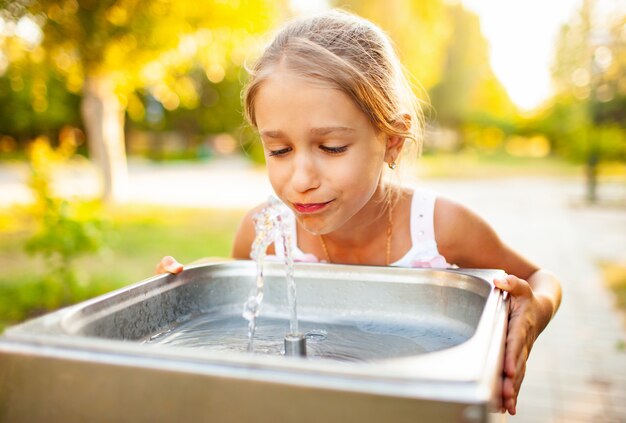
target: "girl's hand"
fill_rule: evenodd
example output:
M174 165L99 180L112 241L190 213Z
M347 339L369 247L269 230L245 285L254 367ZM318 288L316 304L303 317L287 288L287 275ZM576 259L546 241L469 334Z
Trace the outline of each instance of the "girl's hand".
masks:
M179 263L171 256L164 256L161 260L156 267L156 274L162 274L166 273L177 274L183 271L183 265Z
M503 381L502 388L502 400L503 412L508 410L511 415L516 415L517 398L526 368L526 363L532 347L539 334L537 321L541 311L539 304L533 293L532 289L528 282L512 275L508 275L502 278L495 279L494 283L496 287L509 293L510 297L509 317L505 348Z

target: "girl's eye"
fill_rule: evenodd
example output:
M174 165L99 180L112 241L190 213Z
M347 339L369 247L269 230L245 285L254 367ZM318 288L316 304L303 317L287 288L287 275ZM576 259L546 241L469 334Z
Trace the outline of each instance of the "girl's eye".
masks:
M324 151L333 154L338 154L347 151L348 147L347 145L345 146L338 147L334 147L320 146L319 148Z
M285 148L277 150L269 150L269 156L280 156L285 154L291 151L291 149L292 148L289 147Z

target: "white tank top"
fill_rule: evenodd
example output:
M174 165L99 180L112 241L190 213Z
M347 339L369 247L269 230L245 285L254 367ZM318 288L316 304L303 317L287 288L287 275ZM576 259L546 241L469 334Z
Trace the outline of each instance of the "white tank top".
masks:
M434 209L437 196L434 192L424 189L416 189L413 193L411 202L410 223L411 238L412 246L403 257L389 265L399 267L411 267L444 268L451 267L443 256L439 253L435 239L434 224ZM315 255L305 253L297 246L297 234L295 228L295 214L284 204L282 205L289 210L288 217L292 219L294 224L288 226L294 229L291 238L294 261L307 262L325 262L325 260L319 260ZM275 251L275 256L268 256L269 259L284 260L284 253L283 236L278 236L274 241Z

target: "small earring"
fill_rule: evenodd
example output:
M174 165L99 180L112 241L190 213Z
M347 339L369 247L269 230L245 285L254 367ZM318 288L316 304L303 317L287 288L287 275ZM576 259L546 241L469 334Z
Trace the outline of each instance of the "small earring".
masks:
M396 169L397 165L395 161L391 161L393 162L388 163L388 167L392 170Z

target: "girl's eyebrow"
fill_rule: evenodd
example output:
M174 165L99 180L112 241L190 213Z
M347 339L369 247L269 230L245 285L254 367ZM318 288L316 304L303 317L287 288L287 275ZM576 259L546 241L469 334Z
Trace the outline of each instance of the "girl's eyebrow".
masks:
M328 134L336 132L351 133L355 131L355 129L349 127L337 126L330 127L323 127L313 128L309 131L311 135L320 136L328 135ZM286 136L282 131L278 130L264 130L260 131L260 135L267 138L282 138Z
M326 127L312 128L310 131L311 134L320 136L321 135L328 135L329 133L338 132L345 132L350 133L355 131L353 128L340 126L335 126L333 127Z
M264 130L259 132L262 137L273 138L279 138L284 137L284 133L282 131L276 130Z

